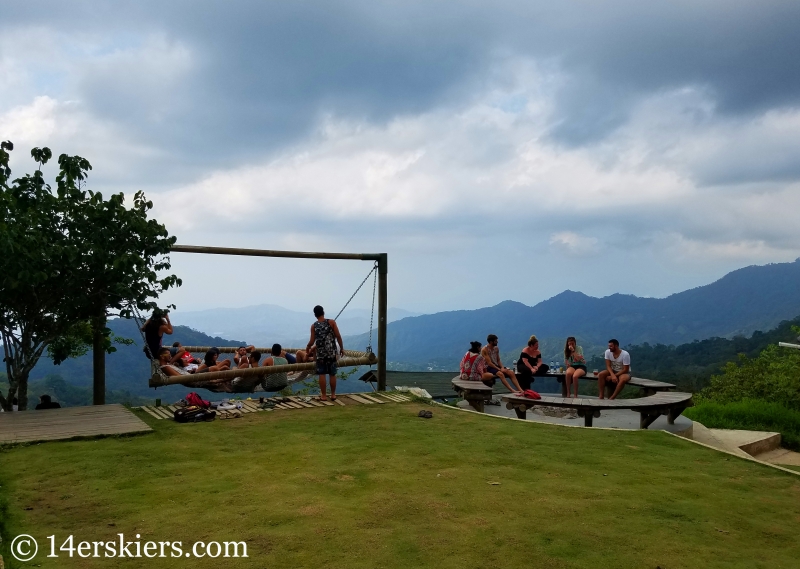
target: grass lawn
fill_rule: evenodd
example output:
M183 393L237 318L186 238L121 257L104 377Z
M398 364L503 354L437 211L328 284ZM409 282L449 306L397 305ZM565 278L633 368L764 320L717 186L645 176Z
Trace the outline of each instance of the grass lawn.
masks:
M240 419L195 425L181 425L140 415L156 432L136 437L48 443L3 449L0 458L0 523L5 547L18 532L37 536L43 549L32 563L46 567L190 567L173 559L111 559L45 558L46 536L55 535L58 545L71 533L77 541L111 541L122 532L130 542L139 533L142 541L247 541L249 558L191 560L191 566L206 567L416 567L461 568L465 567L708 568L798 567L800 556L800 477L725 455L659 432L620 432L562 427L497 419L435 407L433 420L418 419L419 403L309 409L293 412L252 413Z

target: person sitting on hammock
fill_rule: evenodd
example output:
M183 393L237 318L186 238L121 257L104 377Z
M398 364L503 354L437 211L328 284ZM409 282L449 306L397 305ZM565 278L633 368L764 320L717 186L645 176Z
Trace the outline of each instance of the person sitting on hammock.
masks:
M213 347L207 351L204 357L204 362L197 369L196 373L223 371L228 371L231 366L231 360L224 359L218 362L218 359L220 352L218 348Z
M252 375L247 377L236 377L231 382L231 392L253 392L256 386L265 382L265 375ZM254 350L248 353L246 358L241 358L237 369L248 369L260 367L259 362L261 358L261 352Z
M271 353L262 363L263 366L274 366L287 365L290 363L286 357L282 355L284 352L281 345L276 343L271 347ZM282 372L275 374L270 374L276 383L286 381L288 385L288 377L286 372Z

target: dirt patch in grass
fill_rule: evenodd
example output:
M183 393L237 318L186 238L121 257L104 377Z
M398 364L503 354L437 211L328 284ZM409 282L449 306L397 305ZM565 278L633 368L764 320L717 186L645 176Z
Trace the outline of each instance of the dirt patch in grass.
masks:
M237 420L184 426L142 416L156 431L139 437L55 443L8 449L0 453L0 500L8 501L8 535L17 533L89 540L113 539L118 533L156 541L245 541L250 558L224 560L229 567L600 567L793 567L800 555L796 537L800 532L799 478L707 449L662 433L578 429L512 421L442 409L429 421L418 419L419 404L391 404L249 414ZM47 558L40 554L34 563L56 567L131 567L132 560ZM148 567L175 567L174 559L147 559ZM218 567L220 559L192 560L197 567Z

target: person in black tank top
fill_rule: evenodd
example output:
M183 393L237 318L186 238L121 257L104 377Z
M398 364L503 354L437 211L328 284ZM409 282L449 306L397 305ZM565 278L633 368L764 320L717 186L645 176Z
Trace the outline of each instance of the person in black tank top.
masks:
M527 347L523 349L517 362L518 380L521 387L525 390L530 389L530 386L536 376L543 376L549 371L549 366L543 363L538 341L534 334L529 339Z
M325 319L324 309L318 305L313 308L317 320L311 327L311 335L307 347L307 352L314 344L316 351L316 371L319 377L320 397L323 401L327 400L326 375L330 377L331 399L336 400L335 390L336 392L337 356L344 356L343 341L335 320ZM339 349L335 348L338 342Z
M171 335L173 332L173 327L170 321L168 312L164 312L159 309L155 309L152 316L147 320L141 328L145 336L146 346L142 349L148 359L158 359L158 355L159 351L162 346L163 334Z

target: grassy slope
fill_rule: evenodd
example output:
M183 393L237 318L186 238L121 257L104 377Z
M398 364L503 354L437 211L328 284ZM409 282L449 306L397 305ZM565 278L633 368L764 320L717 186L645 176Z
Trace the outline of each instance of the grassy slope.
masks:
M800 478L706 449L659 432L617 432L527 424L437 408L431 421L417 418L418 404L341 407L252 414L238 420L196 425L179 425L142 416L157 432L139 437L53 443L7 449L0 454L0 490L11 505L7 531L62 538L71 533L81 540L112 539L117 532L142 534L142 540L248 540L250 559L230 560L233 567L657 567L795 567L800 554ZM41 553L36 561L46 567L175 566L171 559L141 561L45 559ZM192 561L193 566L217 567L218 560Z

